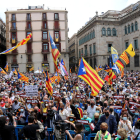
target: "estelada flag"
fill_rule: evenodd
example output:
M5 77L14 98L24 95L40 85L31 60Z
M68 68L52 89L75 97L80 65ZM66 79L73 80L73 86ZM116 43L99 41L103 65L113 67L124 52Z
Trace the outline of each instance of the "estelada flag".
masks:
M3 74L8 74L1 68L0 67L0 72Z
M48 72L47 70L46 81L46 89L47 89L49 94L52 95L53 93L52 85L51 84Z
M121 54L120 58L127 64L129 64L129 59L126 52L125 51Z
M4 68L6 71L7 73L8 71L8 64L7 62Z
M133 47L131 43L129 46L125 51L132 57L136 56L135 55L135 52Z

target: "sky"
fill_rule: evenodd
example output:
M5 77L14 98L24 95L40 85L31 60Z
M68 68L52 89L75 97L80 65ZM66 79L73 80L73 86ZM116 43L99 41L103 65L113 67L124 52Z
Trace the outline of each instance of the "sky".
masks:
M106 12L109 10L117 10L119 11L125 8L131 4L133 4L137 2L139 0L38 0L22 0L24 1L18 0L3 0L0 5L0 16L5 23L6 19L5 14L4 12L8 9L9 10L14 10L23 8L27 8L29 4L29 6L36 6L45 4L45 8L47 9L47 7L58 9L66 9L68 12L68 26L69 30L68 35L69 38L75 33L83 26L84 26L87 21L89 21L89 19L95 16L96 10L100 16L101 12Z

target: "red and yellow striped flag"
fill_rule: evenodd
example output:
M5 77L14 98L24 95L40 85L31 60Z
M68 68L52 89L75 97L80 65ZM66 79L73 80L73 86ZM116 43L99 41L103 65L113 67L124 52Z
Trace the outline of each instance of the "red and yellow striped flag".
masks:
M8 71L8 64L7 62L4 68L7 73Z
M1 68L0 67L0 72L3 74L8 74Z
M108 81L110 86L111 84L112 86L112 79L115 79L116 77L116 76L112 70L113 69L110 69L109 74L109 81Z
M29 78L27 77L23 74L19 72L18 73L18 79L23 80L21 81L29 82Z
M125 51L121 54L120 58L127 64L129 64L129 59L126 52Z
M52 85L51 84L48 72L47 70L46 83L46 89L47 89L49 94L52 95L53 93Z
M123 68L121 73L121 77L125 76L124 75L124 68Z
M83 59L85 58L81 58L81 61L78 74L78 77L82 79L87 83L88 83L88 84L91 88L93 92L92 93L91 92L92 96L97 96L97 95L101 89L104 83L104 82L100 77L96 71Z
M123 63L119 60L117 60L116 63L118 67L120 70L121 72L124 67Z
M34 67L31 67L33 68L30 68L29 72L30 70L30 72L34 70Z

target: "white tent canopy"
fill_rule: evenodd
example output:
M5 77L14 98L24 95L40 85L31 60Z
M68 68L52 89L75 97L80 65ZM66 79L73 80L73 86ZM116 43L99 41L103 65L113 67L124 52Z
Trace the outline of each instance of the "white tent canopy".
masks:
M43 73L41 71L37 70L33 73Z

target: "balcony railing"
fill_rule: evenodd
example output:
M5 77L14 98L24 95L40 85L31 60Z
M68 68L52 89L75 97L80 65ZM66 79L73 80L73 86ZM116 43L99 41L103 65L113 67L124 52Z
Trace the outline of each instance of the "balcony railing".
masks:
M48 37L47 38L43 38L42 36L42 42L49 42Z
M27 17L26 19L27 21L31 21L31 17Z
M16 49L12 51L12 54L18 54L18 53L17 49Z
M25 50L25 53L28 54L33 54L33 50L32 49L30 50Z
M32 29L32 27L25 27L26 32L27 31L31 31Z
M42 26L41 29L43 31L47 31L48 30L48 26L46 24L46 28Z
M16 17L12 17L11 20L12 21L16 21Z
M16 32L17 31L17 27L11 27L10 30L12 32Z
M12 59L12 64L17 64L17 59Z
M54 26L54 30L60 30L60 26Z
M49 50L50 49L46 50L42 49L42 54L50 53Z

